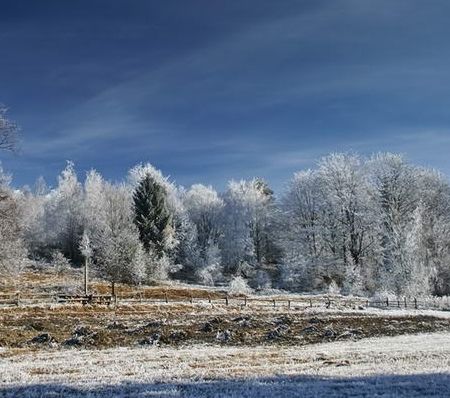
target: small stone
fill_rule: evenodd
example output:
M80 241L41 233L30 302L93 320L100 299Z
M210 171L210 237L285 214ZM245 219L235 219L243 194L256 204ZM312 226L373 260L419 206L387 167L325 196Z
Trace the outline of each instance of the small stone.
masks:
M215 329L214 328L211 322L206 322L201 329L202 332L211 332Z
M151 345L155 346L159 345L161 336L159 333L154 333L149 336L145 338L138 343L141 345Z
M81 326L79 326L76 327L73 333L73 336L77 336L80 337L84 336L88 336L92 334L92 332L88 327L79 325Z
M78 347L83 345L83 339L84 338L75 336L76 337L71 337L71 338L65 341L64 341L63 345L67 347Z
M289 327L286 325L280 325L272 331L269 332L267 336L267 337L269 340L273 340L278 339L286 335L289 331Z
M50 344L55 342L55 339L48 333L42 333L32 338L30 342L33 344Z
M174 330L176 331L172 331L169 335L169 339L173 341L178 341L185 340L187 336L187 334L185 331L181 330Z
M314 326L309 326L305 328L300 332L303 334L315 334L319 333L319 330Z
M336 336L336 332L332 329L331 328L327 328L324 332L324 337L331 338Z
M232 336L232 335L231 331L227 330L223 330L225 331L218 331L216 335L216 340L220 341L221 342L226 342L231 340Z

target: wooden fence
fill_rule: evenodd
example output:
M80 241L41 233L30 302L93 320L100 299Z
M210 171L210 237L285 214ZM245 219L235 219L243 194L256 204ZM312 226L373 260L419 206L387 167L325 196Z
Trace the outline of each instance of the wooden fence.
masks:
M98 305L104 304L109 305L115 302L115 297L108 295L90 295L86 296L82 295L54 294L22 294L19 292L0 295L0 306L21 306L45 304L72 304L76 303Z
M297 309L314 308L357 308L361 309L369 307L391 309L399 308L408 309L427 309L450 310L450 304L440 304L414 298L410 298L375 300L360 298L330 297L319 297L315 296L307 297L270 297L242 296L238 297L225 295L220 297L216 295L212 297L181 297L173 298L166 294L158 297L147 297L143 294L113 296L109 295L89 295L49 294L24 294L16 293L0 294L0 306L21 306L63 304L103 305L107 306L125 304L147 304L151 305L172 304L208 305L233 306L237 307L272 308Z

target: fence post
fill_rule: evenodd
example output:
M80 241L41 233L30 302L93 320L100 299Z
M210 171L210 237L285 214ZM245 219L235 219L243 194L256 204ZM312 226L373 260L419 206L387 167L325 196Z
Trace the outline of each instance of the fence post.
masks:
M398 308L400 308L400 300L398 300Z
M389 298L386 298L386 306L389 307Z
M227 307L229 304L228 293L225 298L225 301Z
M20 295L19 291L16 295L16 306L19 307L20 305Z
M211 296L208 295L208 301L210 305L211 303Z
M168 303L168 296L166 292L165 295L165 302Z
M88 267L89 257L87 256L85 257L84 274L84 295L87 296L88 294Z
M404 298L404 305L406 309L407 307L407 300L405 296Z
M247 306L247 297L244 297L244 306Z
M288 309L292 308L291 307L291 302L292 301L288 300Z
M415 309L418 309L417 300L418 299L414 298L414 303Z
M276 305L276 301L277 300L273 299L273 306L275 309Z
M193 297L191 294L190 299L190 303L193 304Z
M369 300L366 300L366 307L369 308L370 302L369 304Z
M312 299L309 299L309 300L310 307L314 306L312 304Z

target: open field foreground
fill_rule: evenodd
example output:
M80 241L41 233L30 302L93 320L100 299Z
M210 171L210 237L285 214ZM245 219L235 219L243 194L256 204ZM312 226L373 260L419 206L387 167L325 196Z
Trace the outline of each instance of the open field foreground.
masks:
M177 349L169 347L119 348L100 350L80 349L30 352L1 359L0 368L0 397L150 397L295 397L319 397L324 395L334 397L420 397L424 396L441 397L450 397L450 333L432 333L404 336L373 338L356 341L343 341L298 347L261 346L248 348L199 345L182 347Z
M0 353L0 358L22 352L55 349L87 348L98 349L154 345L163 346L181 346L203 344L220 344L228 346L250 346L269 345L292 346L389 336L423 333L450 332L450 312L445 311L387 310L368 309L360 310L344 309L308 308L301 310L288 310L284 308L244 308L233 306L162 304L122 306L116 308L69 305L49 307L34 307L6 308L0 310L0 347L11 349Z

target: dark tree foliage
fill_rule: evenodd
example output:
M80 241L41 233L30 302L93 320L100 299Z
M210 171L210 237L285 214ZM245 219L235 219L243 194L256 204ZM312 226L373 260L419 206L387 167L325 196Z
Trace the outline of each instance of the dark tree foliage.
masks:
M134 212L135 216L134 221L139 231L140 239L146 251L153 250L160 258L164 252L166 230L171 225L172 219L170 212L167 205L167 195L164 187L160 184L148 173L141 181L133 194Z

